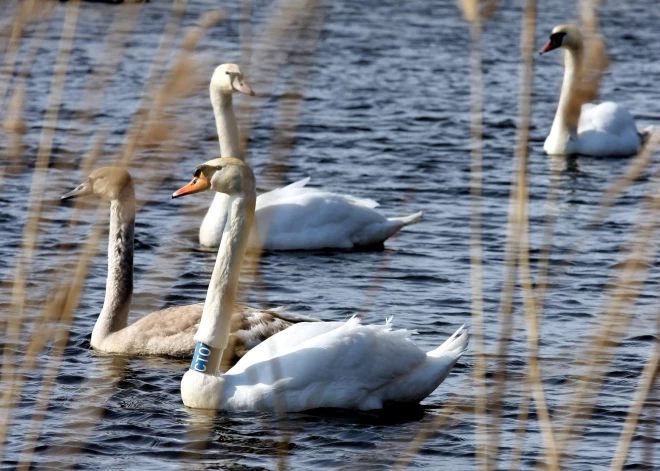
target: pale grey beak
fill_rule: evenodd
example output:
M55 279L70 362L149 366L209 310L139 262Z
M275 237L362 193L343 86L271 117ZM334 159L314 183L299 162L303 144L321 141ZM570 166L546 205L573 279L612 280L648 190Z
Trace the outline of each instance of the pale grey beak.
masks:
M92 194L92 186L90 181L86 180L85 182L81 184L73 190L65 194L66 195L61 196L61 200L66 200L86 196Z

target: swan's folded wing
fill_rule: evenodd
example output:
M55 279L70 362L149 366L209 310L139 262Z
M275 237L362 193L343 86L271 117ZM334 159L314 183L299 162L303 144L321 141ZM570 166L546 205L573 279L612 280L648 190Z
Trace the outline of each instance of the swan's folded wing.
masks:
M316 191L308 191L304 188L298 190L298 195L280 199L277 203L258 208L256 214L256 223L261 245L267 248L281 250L333 248L351 248L357 243L363 244L361 234L372 227L383 227L391 225L384 216L372 208L374 204L366 204L367 200L348 199L340 195ZM365 202L357 205L356 201Z
M285 387L289 399L298 397L300 409L320 406L327 407L351 403L358 404L385 384L417 367L426 360L426 354L409 340L410 332L403 330L390 330L389 326L362 326L357 318L340 323L298 324L266 341L247 354L228 374L242 374L242 380L252 384L270 385L274 387L279 384ZM301 331L293 335L300 342L288 344L287 334L291 335L297 328ZM272 355L260 355L270 351Z
M226 373L229 374L238 374L242 373L247 369L256 364L269 361L270 359L281 355L300 344L308 340L316 337L332 330L343 324L342 322L318 322L306 323L304 322L295 324L264 341L247 352L243 358Z
M379 203L372 199L366 198L361 198L349 195L330 192L322 190L318 188L311 188L304 186L309 182L309 177L284 187L276 189L262 194L258 196L256 204L256 210L276 204L287 204L310 205L309 201L325 200L339 202L352 205L361 206L372 209L379 206Z
M597 105L589 103L583 105L581 111L578 127L578 133L582 133L590 131L601 131L618 136L622 136L630 133L634 136L637 132L634 120L626 108L614 102L604 102Z

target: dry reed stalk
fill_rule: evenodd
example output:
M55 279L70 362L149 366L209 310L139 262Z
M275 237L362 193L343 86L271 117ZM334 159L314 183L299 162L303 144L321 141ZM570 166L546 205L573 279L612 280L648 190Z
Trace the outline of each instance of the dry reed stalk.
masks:
M536 289L533 293L536 310L540 318L543 311L545 296L548 286L548 277L551 249L557 213L557 202L561 168L558 162L551 161L550 185L546 202L546 214L544 220L544 234L537 272ZM531 388L529 382L531 371L527 371L518 412L518 425L515 432L516 437L508 469L513 471L520 468L526 433L531 393Z
M660 363L660 314L656 326L656 334L658 338L655 343L655 347L652 355L646 363L642 373L636 390L629 408L621 435L614 456L611 467L611 471L622 471L633 436L636 427L642 410L646 402L658 374Z
M364 292L363 298L357 311L355 316L362 317L371 312L377 296L382 287L384 277L383 276L388 270L393 259L394 252L390 251L385 251L375 270L371 282ZM400 209L404 215L406 214L412 200L414 193L414 188L411 188L406 191L405 196L401 202Z
M37 356L46 350L48 342L53 341L53 347L50 352L50 360L44 372L42 385L33 412L33 416L27 438L28 447L23 449L19 461L28 470L34 454L36 443L41 433L42 424L56 383L55 376L59 369L77 309L91 258L98 246L102 232L99 222L103 217L103 203L99 201L92 231L88 237L77 267L70 276L63 276L62 280L73 280L70 284L65 281L57 283L51 291L50 298L44 309L41 318L36 321L25 354L25 371L19 384L24 385L30 377L29 371L36 368ZM84 158L82 164L83 169L90 169L101 155L105 137L102 133L90 151ZM70 221L78 221L82 210L83 200L76 200ZM100 411L92 407L85 416L88 424L93 422ZM64 250L60 249L59 266L64 266ZM83 446L80 439L75 446ZM75 447L69 447L72 454ZM84 410L79 408L78 413Z
M147 123L141 122L136 123L137 126L146 126L145 130L141 135L138 131L133 135L138 136L135 142L136 148L141 148L148 144L154 130L166 126L168 130L167 138L160 142L160 148L165 155L176 155L184 148L177 138L181 134L176 131L181 127L172 126L171 119L165 119L162 115L162 110L190 92L191 84L197 83L192 76L195 68L189 69L182 67L190 65L190 55L206 30L214 25L222 17L216 12L208 12L200 18L201 27L192 27L184 37L181 52L178 59L170 71L164 83L156 93L150 93L147 89L143 95L150 95L154 97L154 103ZM162 182L152 170L148 162L135 172L136 175L149 175L154 188ZM97 408L91 407L86 415L88 423L94 423L100 412ZM112 393L112 387L106 386L103 391L96 395ZM177 28L166 29L165 35L169 34L174 35ZM164 119L163 123L154 121L154 116L160 116ZM76 449L83 444L79 441L72 449ZM71 323L62 330L67 333ZM165 164L170 166L174 163L173 159ZM156 163L162 167L162 160ZM128 155L122 154L119 159ZM113 384L119 379L115 377ZM163 38L162 44L167 38Z
M101 57L97 60L91 77L79 101L85 108L74 109L73 120L78 123L78 128L83 130L87 126L91 126L98 114L103 103L103 97L108 86L112 81L126 49L126 43L136 26L142 6L140 5L137 12L132 8L120 9L114 14L108 30ZM83 139L90 134L86 132L78 132L74 131L67 132L65 142L67 146L78 147L68 142L76 138Z
M18 13L21 3L17 0L6 0L3 4L4 9L3 13L0 17L0 59L7 53L6 48L8 47L11 36L12 38L12 33L15 27L16 19L19 15Z
M323 0L280 0L280 7L267 19L267 23L258 27L264 31L258 39L254 47L247 43L242 52L247 51L245 56L240 57L244 60L254 58L254 63L259 65L254 76L249 79L254 90L261 96L268 96L273 90L275 81L290 52L298 46L297 42L290 36L286 36L297 23L303 23L299 28L304 28L306 17L309 21L309 12L315 8L323 9ZM256 100L243 100L242 105L238 110L238 115L243 117L243 142L244 154L247 158L247 148L248 138L255 123ZM293 36L297 34L294 28ZM254 71L253 67L249 68Z
M98 246L102 232L101 224L99 222L103 203L99 203L96 220L95 227L87 242L86 246L75 270L73 282L62 290L57 295L46 308L53 315L49 316L56 322L54 341L50 354L48 364L44 370L42 384L33 411L30 427L26 434L22 451L18 460L17 471L28 471L31 467L36 445L41 433L41 428L56 382L64 351L68 341L71 325L82 294L90 260ZM25 366L27 371L36 368L36 360Z
M24 84L30 68L43 41L44 35L49 24L50 16L48 19L40 24L36 33L28 48L27 56L23 61L22 67L11 97L7 112L7 116L3 123L4 130L9 134L10 145L6 150L7 161L4 166L0 169L0 190L4 183L4 178L6 174L12 175L20 171L21 166L18 162L21 157L23 149L22 142L22 137L26 130L26 126L22 118L22 111L25 95ZM0 320L0 332L5 333L9 320L4 317ZM2 287L7 290L11 289L11 283L8 281L2 281ZM48 9L51 14L54 9Z
M584 356L585 373L577 377L579 384L569 404L569 412L558 442L562 460L566 460L571 449L583 432L584 426L577 421L581 415L588 421L601 385L605 378L597 368L607 366L612 355L610 346L619 340L629 319L624 313L633 306L638 295L630 292L638 291L643 283L640 279L640 272L646 280L649 265L655 252L653 236L656 226L654 221L660 208L660 191L656 190L654 194L646 199L647 222L643 220L645 212L640 215L639 228L628 256L617 282L612 284L616 286L603 315L604 321Z
M281 7L281 13L274 18L285 21L271 23L261 43L262 49L271 34L273 38L267 43L280 42L284 31L295 28L293 34L296 39L286 38L291 45L284 57L289 58L294 55L298 60L293 61L291 77L288 82L296 90L303 90L307 84L308 77L325 17L323 2L315 0L290 0ZM271 161L275 162L275 169L286 169L286 163L294 146L294 134L302 112L303 94L299 92L292 97L282 100L276 113L271 154ZM286 407L283 395L276 390L276 413L279 419L281 438L278 443L278 470L287 470L289 451L288 445L296 431L285 425ZM246 267L253 273L253 291L264 293L263 282L258 270L258 261L262 255L260 249L250 261L255 265ZM282 377L281 368L278 361L272 362L273 374L275 378ZM280 183L284 182L285 176L280 175ZM258 228L263 231L268 228ZM247 143L245 139L244 149ZM287 22L287 12L289 17Z
M38 30L31 42L27 57L23 62L20 78L24 81L28 74L37 52L41 45L46 28L44 27ZM30 357L35 355L42 350L48 340L48 331L42 333L38 332L33 333L31 342L26 351L26 362L30 363ZM14 398L18 397L17 395L25 379L25 376L22 381L12 381L12 388L17 390L11 394L16 394ZM15 322L19 323L23 320L17 317ZM47 321L48 312L47 309L44 313ZM54 106L59 107L59 101ZM22 89L22 82L18 84ZM73 38L73 32L71 32L71 38ZM43 25L47 26L47 21ZM5 427L9 424L5 422ZM20 332L20 325L18 329Z
M488 447L488 425L486 379L486 362L484 344L483 260L482 241L482 197L483 175L482 165L483 159L483 76L481 47L483 24L494 11L497 3L493 0L459 0L459 6L470 26L471 102L471 161L470 182L471 204L470 229L470 245L472 334L475 362L474 366L473 381L476 386L476 395L474 403L476 455L477 466L484 470L489 470ZM437 420L432 423L432 427L423 429L413 441L409 451L410 460L417 453L423 442L430 433L440 427L444 420ZM400 460L397 465L401 466L405 464Z
M69 285L65 282L60 281L55 283L55 285L49 294L49 298L40 317L35 320L33 329L25 353L25 365L31 365L35 362L37 355L44 351L48 342L55 338L52 328L40 328L44 326L56 321L60 311L57 310L57 304L53 304L54 300L61 303L64 302ZM86 155L82 165L89 168L98 158L102 149L97 146L91 152ZM81 212L83 204L82 200L77 200L76 202L71 220L77 221ZM55 266L65 266L65 251L62 246L59 252L59 256ZM24 374L23 380L19 382L20 385L24 384L27 378ZM71 277L63 276L61 280L67 280L73 277L75 281L72 273Z
M239 29L240 43L240 61L242 69L241 70L245 75L249 75L250 71L253 43L253 39L251 21L251 13L253 5L252 0L241 0L241 17ZM244 147L247 143L247 139L244 144Z
M167 58L169 54L187 4L187 0L175 0L172 7L172 13L163 33L157 50L154 56L149 74L144 86L142 96L128 129L124 146L117 159L117 166L127 167L132 158L135 150L142 130L149 116L149 107L154 100L153 91L160 76L161 77L167 62Z
M483 98L484 92L482 58L482 23L480 15L476 15L470 23L471 43L471 158L470 181L471 204L470 225L471 320L474 360L473 381L475 385L475 435L477 468L488 470L488 419L487 410L486 359L484 340L483 261L482 236L482 197L483 175ZM463 1L464 7L478 3Z
M314 0L291 0L284 3L271 19L267 28L260 40L262 51L267 45L278 44L295 22L297 26L293 34L299 39L287 38L287 42L299 48L301 39L307 48L298 50L296 55L301 55L303 59L295 62L292 83L300 90L305 85L324 19L322 5ZM280 104L275 121L274 133L276 137L273 142L272 156L279 157L278 161L286 160L293 146L292 136L302 108L302 94L294 99ZM289 451L287 446L292 436L285 424L286 407L281 394L276 391L276 414L279 419L281 439L278 443L278 456L277 467L282 470L286 469ZM262 254L262 250L257 250L244 264L244 269L253 275L252 290L258 294L265 293L263 282L258 273L258 262ZM194 435L194 450L204 450L208 445L208 432L205 441L197 428L188 432ZM255 83L273 85L275 76L271 73L257 82L249 80L260 96L271 87L254 86ZM247 114L249 123L252 117L252 103L239 109L239 115ZM251 54L251 46L246 40L242 48L242 58L247 60ZM249 10L249 6L243 5L243 31L248 30L248 21L245 16ZM274 377L281 377L281 368L277 362L273 362ZM243 146L245 150L252 122L243 135ZM278 64L278 68L288 56L286 53ZM267 304L267 300L264 296L260 304ZM243 65L242 68L244 72L248 69Z
M659 391L660 383L657 381L660 376L660 368L656 368L654 379L651 386L651 390L647 400L649 403L649 409L654 406L654 410L649 410L647 423L648 422L644 439L644 448L642 452L643 458L643 462L648 464L649 468L654 462L654 448L657 448L656 443L656 429L660 418L658 414L658 409L660 409L660 396ZM656 336L660 335L660 327L656 332ZM658 342L657 337L655 342Z
M616 197L622 193L641 176L645 169L651 164L654 151L660 143L660 139L653 140L653 134L628 167L625 175L617 180L604 191L598 210L590 219L586 226L585 234L580 237L565 250L566 254L563 267L558 267L550 276L547 265L549 253L546 249L551 248L552 233L554 222L548 227L548 221L554 221L554 216L550 213L546 214L544 242L537 284L537 296L539 305L543 304L547 287L555 280L561 277L571 264L575 257L581 253L583 248L587 246L587 241L606 219L615 201ZM558 165L564 162L563 156L559 161L553 163L553 179L558 179L560 171ZM553 209L553 215L556 211L556 193L552 201ZM555 194L557 189L556 185L552 189Z
M584 42L582 50L577 52L582 55L582 67L577 72L576 84L565 111L564 118L569 128L577 128L582 106L592 101L597 97L602 76L609 64L609 59L607 58L604 40L599 35L597 9L602 0L582 0L580 4L581 14L581 31L584 37Z
M50 378L54 378L60 363L64 347L68 339L69 332L77 302L76 296L72 296L71 292L79 294L84 276L80 267L86 267L89 260L89 256L82 260L72 288L65 288L56 294L56 299L64 300L48 307L51 313L45 317L54 321L53 317L60 317L59 331L55 336L55 345L49 369L53 374L45 377L43 387L40 392L35 419L32 423L27 450L21 457L21 464L29 467L35 441L38 439L40 428L54 383ZM40 352L47 339L37 334L36 338L41 338L41 348L33 348L31 352ZM92 247L98 246L98 237L94 237ZM101 146L97 144L96 149L100 150ZM62 306L63 302L63 310L57 309ZM102 145L103 139L98 142Z
M531 394L531 390L529 382L529 372L526 376L521 393L521 400L518 411L517 418L518 425L516 428L514 445L512 449L509 465L506 469L510 471L518 471L521 465L522 455L524 448L526 434L529 415L529 409Z
M13 74L20 50L20 43L23 31L28 22L35 17L37 13L36 9L37 0L28 0L17 5L17 13L15 13L11 34L0 73L1 80L0 81L0 103L4 103L7 91Z
M51 15L54 10L50 7L44 15L45 19L40 22L37 27L21 65L21 69L16 80L7 108L6 116L2 125L9 143L5 152L7 162L0 171L0 189L3 185L5 174L14 175L22 171L24 166L19 163L23 152L22 137L27 131L27 126L22 116L25 99L25 83L31 67L42 44L51 19ZM6 82L9 83L9 77Z
M519 99L519 121L516 146L516 158L518 165L516 188L516 215L514 219L518 236L518 261L524 305L524 315L527 327L529 365L528 370L529 385L540 422L548 469L555 471L559 471L559 462L557 446L546 402L538 353L540 309L533 288L533 283L529 260L529 191L528 187L529 131L531 117L533 73L534 39L536 27L536 0L527 0L523 17L523 25L521 37L521 54L523 58L523 71Z
M22 248L16 264L11 304L13 316L8 325L7 334L8 340L7 345L18 345L25 307L27 274L33 258L45 185L45 181L64 85L64 80L69 60L79 12L79 0L73 0L68 4L60 41L57 60L41 137L29 200L29 211L28 218L24 231ZM0 456L2 455L10 414L14 410L16 398L15 381L17 371L13 365L13 348L5 348L3 354L3 369L0 383L6 385L3 397L4 413L0 423Z
M401 453L399 457L392 467L393 471L406 469L418 453L425 441L449 419L455 411L459 409L461 400L458 395L453 395L449 401L443 404L438 414L434 418L429 425L423 427L413 440L412 440L405 451Z
M100 96L109 82L113 73L116 68L123 53L123 47L114 48L114 45L120 46L123 41L111 41L114 31L120 30L119 24L124 22L126 19L119 15L114 17L113 21L109 29L107 44L104 48L105 52L99 63L108 65L97 70L105 71L105 78L101 73L101 79L97 82L99 75L95 74L90 80L90 84L84 93L82 103L92 102L95 103L100 102ZM101 136L96 138L96 142L88 153L82 160L83 172L89 173L89 169L98 159L102 152L105 139L105 132ZM74 111L74 119L78 118L83 125L90 124L96 114L89 110L83 111L79 109ZM28 76L33 60L28 60L24 62L21 74L24 78ZM72 220L76 220L82 205L81 201L76 201L75 208ZM124 32L130 32L135 25L129 14L127 24L130 26ZM59 251L59 258L60 262L64 263L65 251ZM34 54L39 49L38 45L31 50ZM127 37L119 33L122 40ZM70 240L66 235L63 240ZM67 133L67 137L71 135Z
M301 4L304 10L297 13L298 22L292 34L293 38L288 38L288 43L297 46L288 45L287 54L281 54L282 58L275 62L277 71L292 56L298 57L292 64L293 72L284 86L290 86L295 90L303 90L306 85L324 19L323 3L315 0L304 0ZM302 93L298 93L289 98L281 101L277 109L273 131L274 136L270 158L276 171L284 169L294 144L294 133L302 111L303 99ZM286 31L292 27L293 21L282 12L295 9L295 5L301 0L290 0L291 6L282 9L271 21L264 35L260 40L260 48L264 48L266 44L278 44ZM253 257L246 259L245 267L248 272L252 273L254 292L260 296L260 304L264 305L268 302L262 279L258 270L260 258L263 254L263 247L253 251ZM242 108L238 112L247 114L247 127L243 142L244 151L247 152L247 137L253 125L252 119L253 109L250 105ZM276 76L274 72L257 82L272 87ZM272 88L259 89L259 94L272 94ZM286 176L280 174L275 187L282 185ZM259 228L261 232L268 228Z

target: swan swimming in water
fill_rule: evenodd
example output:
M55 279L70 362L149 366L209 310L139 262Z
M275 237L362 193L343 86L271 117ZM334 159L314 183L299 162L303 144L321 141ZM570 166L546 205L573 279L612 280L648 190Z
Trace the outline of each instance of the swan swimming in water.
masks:
M593 156L629 156L637 153L648 135L649 131L638 132L633 118L623 106L613 102L606 102L596 105L588 103L582 106L579 116L572 125L566 122L569 103L579 81L583 66L584 44L582 35L577 25L557 25L552 31L549 41L541 50L541 54L559 48L565 48L565 71L559 103L551 130L543 145L546 154L557 155L579 154Z
M310 409L331 407L370 410L394 404L415 404L430 395L446 377L458 359L466 350L469 338L467 330L461 327L439 347L429 352L424 352L411 341L411 331L393 330L389 319L384 325L363 325L355 316L344 322L298 323L266 340L251 350L225 374L217 374L218 361L227 345L233 304L256 204L255 180L251 168L239 159L221 158L206 162L195 170L193 181L173 194L174 198L211 189L229 195L229 212L198 331L195 335L197 345L191 366L181 380L182 403L193 408L232 410L300 411Z
M387 218L374 209L379 204L371 199L363 199L306 187L309 177L287 186L259 195L256 201L256 219L251 231L248 247L272 250L308 250L328 248L350 249L357 246L372 246L381 244L404 227L418 222L423 217L423 211L404 217ZM244 159L240 143L238 127L233 109L232 97L235 92L251 95L255 95L245 80L238 66L234 64L224 64L216 67L210 83L210 96L214 111L221 155ZM229 198L224 193L216 193L213 202L202 223L199 236L202 246L219 247L227 215Z
M198 327L204 303L172 307L154 312L128 326L127 321L132 299L135 213L135 196L133 180L126 169L106 166L95 171L76 188L60 198L64 200L92 195L110 202L110 223L108 253L108 271L104 304L93 330L91 338L92 347L102 352L138 355L165 355L177 357L192 357L195 345L193 336ZM277 310L265 311L238 304L232 306L230 346L223 361L223 368L232 364L248 350L269 336L300 321L315 321L314 319Z

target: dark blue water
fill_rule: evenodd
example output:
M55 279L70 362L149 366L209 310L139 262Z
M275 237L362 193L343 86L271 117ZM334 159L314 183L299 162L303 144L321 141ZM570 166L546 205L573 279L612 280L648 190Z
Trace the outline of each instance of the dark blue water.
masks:
M461 324L470 322L469 199L469 31L454 2L335 2L324 6L322 31L311 56L305 53L310 44L287 31L279 45L267 42L250 67L240 64L259 98L237 97L237 105L254 107L248 154L262 190L310 175L314 186L378 200L389 217L425 210L424 220L388 241L383 251L268 253L244 273L243 297L263 307L282 306L327 320L342 320L360 310L368 323L394 316L395 325L419 331L415 341L427 350L439 344ZM188 362L159 358L123 358L92 353L88 338L103 303L107 257L104 238L93 258L60 368L47 369L49 354L39 358L44 377L55 381L34 458L35 467L46 469L276 469L282 464L293 469L386 469L400 457L414 437L432 423L455 394L463 406L430 435L411 464L417 469L475 469L473 351L468 351L445 382L416 409L369 413L337 412L290 414L280 419L269 414L199 412L182 408L178 384ZM636 225L642 198L654 181L648 171L618 199L603 225L588 233L586 226L598 209L604 190L626 171L630 160L583 158L554 162L543 154L542 145L553 118L563 72L559 53L536 59L529 169L532 270L537 266L553 164L559 166L557 218L550 270L556 274L547 297L541 328L541 355L545 390L551 415L562 417L590 336L602 321L609 293ZM84 180L80 164L100 133L108 133L97 167L111 164L124 143L171 9L164 1L139 6L82 5L46 184L44 209L34 262L29 268L26 318L36 319L54 286L70 277L97 216L92 206L78 214L58 197ZM198 47L200 85L186 98L171 104L173 143L141 149L133 155L131 167L141 205L136 228L136 283L132 320L164 306L200 302L204 297L216 254L200 251L195 238L211 194L171 202L170 193L188 181L195 166L218 155L215 126L206 86L215 65L240 60L241 11L239 5L226 4L226 19L206 35ZM503 2L484 32L483 53L485 71L483 246L487 353L496 353L517 107L521 2ZM583 442L571 449L569 469L608 469L640 373L656 338L658 268L655 263L634 307L622 313L631 323L616 349ZM613 62L603 81L601 97L625 104L641 128L660 121L660 48L656 47L660 10L652 0L608 3L600 18ZM10 319L10 287L26 220L29 194L66 4L59 4L26 82L24 147L18 173L5 177L0 198L0 271L2 316ZM528 356L520 296L516 297L508 370L511 376L503 404L501 468L507 470ZM96 80L105 48L105 32L115 14L138 15L136 30L101 102L81 103L90 79ZM43 375L30 372L9 429L2 465L13 470L25 446ZM540 48L554 25L576 20L575 6L557 0L540 2L536 46ZM660 465L660 440L652 437L656 463L645 462L644 437L657 421L658 396L654 396L656 416L644 410L629 455L630 470ZM523 469L531 469L544 460L539 424L533 412L526 435ZM252 36L262 36L278 5L254 1ZM195 25L212 2L191 2L183 16L183 28ZM291 150L277 148L278 123L297 124ZM3 342L5 348L21 354L30 335L50 327L26 322L20 345ZM302 95L301 115L282 115L282 110ZM90 122L75 113L83 106L97 110ZM178 34L168 60L175 61L182 34ZM489 356L489 382L496 364ZM29 48L23 40L18 63ZM274 70L273 87L266 83Z

